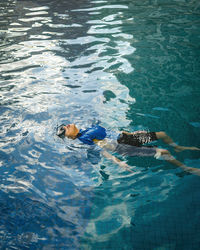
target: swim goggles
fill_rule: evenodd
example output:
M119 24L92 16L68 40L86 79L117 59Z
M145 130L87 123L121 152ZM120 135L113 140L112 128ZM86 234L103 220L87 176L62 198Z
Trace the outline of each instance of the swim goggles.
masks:
M65 138L65 127L64 129L65 124L61 124L61 125L57 127L57 130L56 135L63 139Z

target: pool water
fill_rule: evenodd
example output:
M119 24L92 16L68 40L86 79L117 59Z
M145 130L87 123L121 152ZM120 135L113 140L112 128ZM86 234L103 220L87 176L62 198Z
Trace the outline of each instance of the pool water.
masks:
M177 144L189 146L200 146L199 136L200 128L199 90L200 72L200 50L199 46L200 30L200 5L198 1L180 0L163 1L159 0L115 0L37 1L0 0L0 53L0 88L1 92L0 121L0 243L1 249L110 249L136 250L151 249L161 250L171 249L191 250L200 248L200 177L188 174L166 162L149 157L125 157L124 159L135 173L126 172L117 165L104 158L92 148L77 141L63 140L54 135L58 124L71 122L76 123L78 127L85 128L93 124L100 124L110 129L118 131L122 130L133 131L137 130L164 131L173 138ZM200 168L199 152L191 151L176 153L168 146L158 141L157 146L168 149L179 160L192 167Z

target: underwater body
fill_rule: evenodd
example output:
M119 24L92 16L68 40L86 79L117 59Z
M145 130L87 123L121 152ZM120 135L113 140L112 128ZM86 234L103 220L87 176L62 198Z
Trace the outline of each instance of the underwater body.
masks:
M200 74L199 47L200 25L199 19L200 7L198 1L176 0L163 1L159 0L114 0L38 1L0 0L1 17L0 22L0 90L1 96L0 115L0 186L0 249L121 249L125 250L162 249L195 250L200 248L200 177L186 173L164 161L159 161L152 157L120 157L128 163L134 173L126 172L116 164L101 156L97 150L76 140L63 140L56 136L56 127L63 123L75 123L82 129L98 124L113 131L125 130L130 132L139 130L164 131L179 145L200 147L199 134L200 130L199 87ZM186 151L177 153L171 148L159 141L155 145L169 150L176 159L191 167L200 168L199 152Z

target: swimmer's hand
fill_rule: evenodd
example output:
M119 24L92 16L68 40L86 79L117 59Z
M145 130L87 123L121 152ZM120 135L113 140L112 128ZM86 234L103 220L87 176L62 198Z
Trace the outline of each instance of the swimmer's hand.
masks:
M130 169L130 168L128 164L125 162L122 161L118 162L118 165L128 171L132 173L134 172Z
M109 159L113 161L115 163L116 163L121 167L125 169L125 170L130 172L133 173L133 172L130 168L128 164L127 164L123 161L121 161L116 157L112 155L106 151L104 151L106 150L102 151L103 156L104 156Z

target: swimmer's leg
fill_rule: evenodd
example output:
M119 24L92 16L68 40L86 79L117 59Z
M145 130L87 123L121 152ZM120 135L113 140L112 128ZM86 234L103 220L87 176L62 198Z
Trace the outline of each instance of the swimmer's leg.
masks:
M165 132L161 131L162 132L156 132L156 136L157 138L162 140L164 143L169 144L169 145L174 147L174 149L176 152L180 152L184 150L200 150L200 148L194 147L190 147L180 146L175 143L174 142Z
M189 167L184 164L181 162L177 160L171 155L169 151L164 149L159 149L159 147L156 151L156 153L155 157L159 159L159 157L160 157L170 163L181 168L185 171L196 175L200 176L200 169Z

